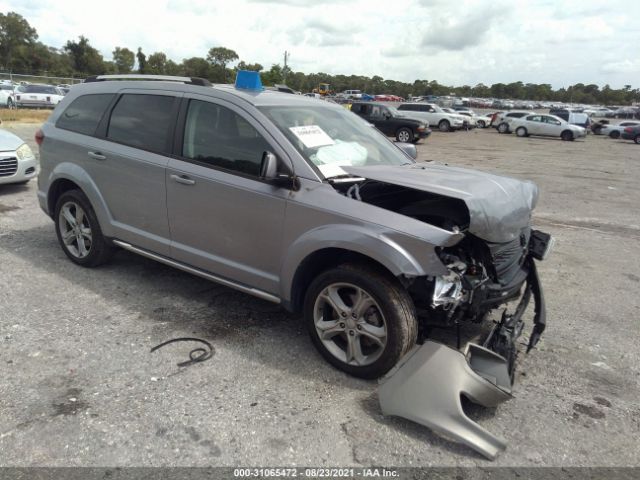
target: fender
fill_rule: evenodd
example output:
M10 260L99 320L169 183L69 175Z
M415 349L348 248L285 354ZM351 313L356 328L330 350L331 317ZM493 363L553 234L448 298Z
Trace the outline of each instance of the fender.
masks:
M113 218L109 209L104 199L97 186L85 170L80 166L76 164L68 162L63 162L56 165L54 169L50 174L47 180L48 184L46 191L49 192L56 181L64 178L77 184L90 201L95 212L104 235L108 237L114 236L113 223ZM47 197L47 207L52 216L55 205L49 205Z
M286 252L280 278L282 279L280 297L286 302L291 300L293 283L297 269L307 257L315 252L328 248L338 248L355 252L375 260L384 266L395 276L418 277L428 275L443 275L449 272L435 253L435 245L418 238L379 226L366 226L343 224L327 224L306 232L290 245Z

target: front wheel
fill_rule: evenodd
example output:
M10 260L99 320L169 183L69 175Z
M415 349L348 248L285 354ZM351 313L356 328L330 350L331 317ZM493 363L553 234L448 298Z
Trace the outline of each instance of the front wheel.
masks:
M486 125L485 122L486 121L480 120L477 122L477 126L480 128L484 129Z
M414 136L412 130L408 128L404 127L398 130L396 134L396 138L398 142L405 143L412 143L414 140Z
M321 273L310 285L305 296L304 309L305 322L314 345L325 359L335 367L357 377L369 379L377 378L388 372L415 344L417 336L417 320L414 305L406 290L393 278L367 266L346 264Z
M566 130L564 131L563 131L561 135L561 139L565 141L572 141L574 138L573 133L570 131Z
M613 139L618 139L620 136L620 132L616 130L614 130L610 132L609 136Z
M640 134L635 136L634 141L636 144L640 144Z
M518 137L524 137L528 136L528 133L525 127L518 127L515 132Z
M86 267L94 267L104 263L109 259L113 251L113 247L103 235L95 213L86 195L81 190L71 190L62 194L56 204L54 217L57 237L62 248L69 259L79 265Z
M438 125L439 130L442 132L448 132L450 129L450 125L449 121L445 120L441 120Z

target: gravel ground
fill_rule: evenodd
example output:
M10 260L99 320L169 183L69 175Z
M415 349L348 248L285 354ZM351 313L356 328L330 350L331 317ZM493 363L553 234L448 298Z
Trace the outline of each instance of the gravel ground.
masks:
M0 186L0 466L206 466L210 465L403 466L640 466L640 406L638 333L640 258L637 252L640 238L640 147L632 143L591 136L575 142L497 134L494 130L448 133L435 132L419 149L420 158L536 180L542 191L534 222L557 237L556 251L540 268L548 305L548 328L537 350L521 359L514 399L495 409L474 408L472 414L484 427L508 440L508 449L492 464L466 447L444 439L411 422L382 416L377 402L376 383L353 379L331 368L315 352L299 320L273 305L123 251L108 265L95 270L80 269L67 260L56 241L53 224L37 207L35 181L25 186ZM149 348L179 335L206 338L216 346L213 359L181 370L177 365L193 346L176 343L151 354ZM7 126L32 144L35 125Z

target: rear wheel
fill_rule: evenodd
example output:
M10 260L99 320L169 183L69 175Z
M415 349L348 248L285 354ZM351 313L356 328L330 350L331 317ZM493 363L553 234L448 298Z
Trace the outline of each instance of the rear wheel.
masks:
M570 141L574 140L574 137L572 132L568 130L566 130L561 133L561 139L565 141Z
M396 138L398 142L407 143L412 143L414 139L414 136L412 130L408 128L404 127L398 130L396 134Z
M620 136L620 132L616 130L614 130L610 132L609 136L613 139L618 139Z
M528 136L528 133L526 128L524 127L518 127L515 132L518 137L524 137Z
M634 141L636 144L640 144L640 134L635 136Z
M503 122L498 125L498 129L497 127L499 133L509 133L509 126L507 123Z
M450 124L448 120L441 120L438 125L439 130L442 132L448 132L450 129Z
M405 289L393 278L365 265L345 264L323 272L310 285L305 296L304 309L305 322L314 345L326 360L337 368L357 377L371 379L380 377L389 371L415 343L417 336L417 320L413 303Z
M79 265L87 267L94 267L105 263L112 255L113 247L103 235L95 213L86 195L81 190L71 190L62 194L56 204L54 217L57 237L62 248L69 259Z

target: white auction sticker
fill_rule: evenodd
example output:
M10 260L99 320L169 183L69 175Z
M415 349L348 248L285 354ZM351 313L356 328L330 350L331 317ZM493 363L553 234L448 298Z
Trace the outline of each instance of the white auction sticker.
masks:
M332 138L327 135L318 125L309 125L305 126L291 127L289 128L303 143L307 148L312 148L322 146L332 145L335 143Z

